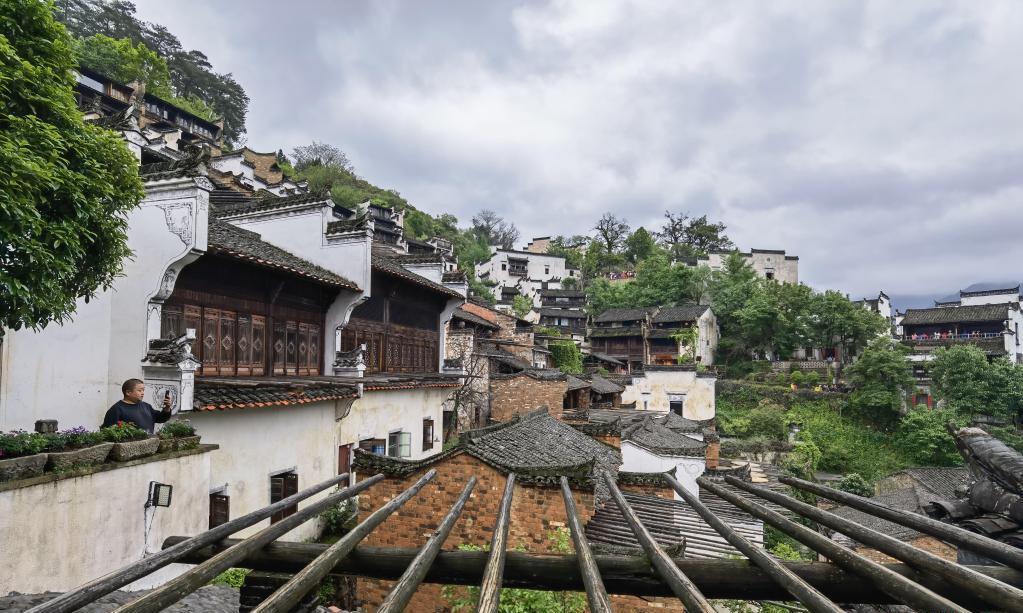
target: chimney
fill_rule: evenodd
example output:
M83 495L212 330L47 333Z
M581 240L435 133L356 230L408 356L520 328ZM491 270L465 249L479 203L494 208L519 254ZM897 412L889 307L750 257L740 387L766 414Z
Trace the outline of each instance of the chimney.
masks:
M704 431L704 440L706 444L705 459L706 470L717 470L719 465L720 445L720 441L719 437L715 431L708 429Z

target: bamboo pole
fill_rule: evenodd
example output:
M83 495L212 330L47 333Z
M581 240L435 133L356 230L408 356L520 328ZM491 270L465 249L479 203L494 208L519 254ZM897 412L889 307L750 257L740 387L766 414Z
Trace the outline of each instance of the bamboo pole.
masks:
M562 476L560 482L563 497L574 546L580 566L580 571L585 587L591 613L609 613L613 610L605 587L579 519L577 510L568 481L567 477Z
M499 606L506 555L511 511L511 505L514 491L515 473L509 473L501 502L491 543L489 555L483 578L479 597L477 603L477 613L497 613Z

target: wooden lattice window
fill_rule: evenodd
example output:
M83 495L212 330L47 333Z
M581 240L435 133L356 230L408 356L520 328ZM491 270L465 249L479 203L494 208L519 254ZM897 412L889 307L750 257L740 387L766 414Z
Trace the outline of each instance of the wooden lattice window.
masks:
M230 518L230 497L221 493L212 493L209 498L209 528L211 529L215 527L228 522Z

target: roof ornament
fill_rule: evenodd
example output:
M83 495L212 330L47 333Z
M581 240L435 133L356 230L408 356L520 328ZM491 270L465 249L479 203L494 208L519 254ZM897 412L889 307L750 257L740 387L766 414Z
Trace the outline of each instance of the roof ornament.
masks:
M364 359L364 355L367 349L367 344L360 344L356 348L346 351L337 351L334 363L334 374L338 376L348 376L363 377L366 369L366 364Z

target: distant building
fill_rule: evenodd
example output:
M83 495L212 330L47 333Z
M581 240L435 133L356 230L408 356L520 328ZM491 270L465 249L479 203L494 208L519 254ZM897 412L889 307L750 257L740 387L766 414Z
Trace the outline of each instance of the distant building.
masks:
M748 252L738 252L741 257L749 263L759 277L794 284L798 283L798 256L787 255L785 250L752 249ZM723 270L725 260L732 251L719 250L695 259L695 266L706 266L714 270ZM693 265L691 260L689 265Z
M532 253L542 254L546 254L551 243L551 236L545 236L543 237L534 237L526 246L525 251Z
M498 308L504 310L510 309L515 295L526 296L535 306L539 306L538 292L542 289L564 289L564 280L571 278L577 282L581 281L581 271L568 268L564 257L533 252L503 249L494 245L488 260L476 265L476 274L478 279L494 286L494 292L498 299Z
M891 324L894 320L894 313L892 307L891 299L881 290L876 298L872 299L864 299L856 301L853 303L861 306L866 309L878 314Z
M645 365L670 365L695 354L695 361L704 365L713 364L719 333L715 315L709 306L692 304L668 307L610 309L596 316L588 332L588 336L591 352L617 360L628 365L629 372L642 371ZM694 350L683 345L673 337L680 331L695 326L697 330L697 346Z
M552 289L542 289L538 291L539 311L539 325L544 327L557 328L562 335L570 336L575 340L581 341L586 333L586 324L587 316L584 310L586 302L586 296L584 290Z

